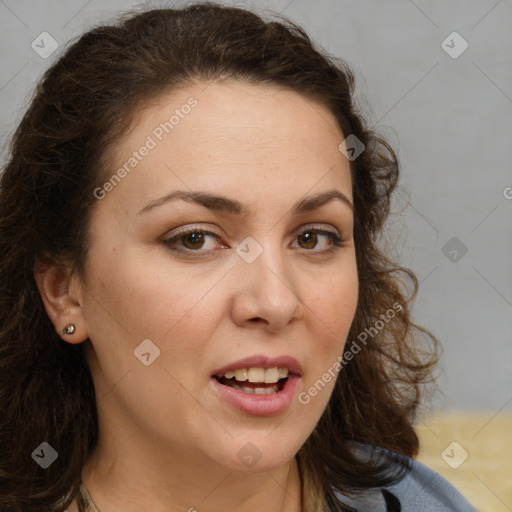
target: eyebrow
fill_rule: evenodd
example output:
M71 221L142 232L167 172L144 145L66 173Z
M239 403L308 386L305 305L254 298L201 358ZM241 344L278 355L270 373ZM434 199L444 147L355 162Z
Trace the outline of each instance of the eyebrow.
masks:
M188 202L195 203L214 211L221 212L226 212L241 217L248 215L248 209L240 202L225 196L199 191L186 191L178 190L170 193L147 204L138 214L146 212L174 200L183 200ZM336 189L331 189L312 196L305 197L296 203L292 209L292 215L298 215L313 211L334 200L339 200L353 210L353 205L349 199L340 191Z

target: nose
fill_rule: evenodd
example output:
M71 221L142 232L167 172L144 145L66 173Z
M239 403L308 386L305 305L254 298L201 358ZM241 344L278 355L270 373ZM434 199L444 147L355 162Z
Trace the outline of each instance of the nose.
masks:
M233 299L232 312L233 321L240 326L245 326L249 323L262 323L266 325L266 331L277 332L283 329L294 319L301 318L303 313L303 305L299 296L300 290L292 268L286 261L286 256L278 245L269 243L262 246L263 250L257 258L249 264L241 257L237 263L238 268L235 273L236 286Z

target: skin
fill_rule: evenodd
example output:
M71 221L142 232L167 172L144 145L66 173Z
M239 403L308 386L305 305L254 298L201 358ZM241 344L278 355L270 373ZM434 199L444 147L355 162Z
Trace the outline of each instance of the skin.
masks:
M291 207L302 198L335 188L353 201L349 162L337 148L345 138L329 109L294 92L269 86L229 82L189 85L152 101L141 113L132 130L116 149L113 173L145 142L149 134L193 96L198 104L159 142L139 164L96 204L91 216L91 242L84 279L52 266L39 266L35 275L47 312L59 333L69 322L77 326L74 334L61 336L67 343L88 343L90 365L96 391L100 431L98 446L84 466L81 476L100 512L159 511L236 511L295 512L301 511L301 485L295 455L316 426L333 390L334 378L306 405L295 399L285 412L261 418L237 410L214 395L208 381L216 369L256 353L271 356L292 355L303 367L298 393L306 391L331 367L343 350L357 304L358 286L351 207L336 199L311 212L290 216ZM148 203L177 189L209 191L241 201L250 212L242 218L178 199L139 214ZM219 235L219 240L207 235L202 245L189 237L173 244L184 252L174 252L163 242L179 228L198 225ZM237 254L237 245L250 235L264 250L251 264ZM146 367L133 352L147 338L161 351L159 357ZM310 227L335 230L345 239L338 249L325 234L311 240L301 235ZM248 441L254 444L262 457L249 469L236 454Z

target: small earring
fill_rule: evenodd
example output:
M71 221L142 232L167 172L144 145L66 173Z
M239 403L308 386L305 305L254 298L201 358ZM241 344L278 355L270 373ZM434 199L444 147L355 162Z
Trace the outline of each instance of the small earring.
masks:
M75 328L74 324L68 324L60 333L60 335L70 335L74 333L75 332Z

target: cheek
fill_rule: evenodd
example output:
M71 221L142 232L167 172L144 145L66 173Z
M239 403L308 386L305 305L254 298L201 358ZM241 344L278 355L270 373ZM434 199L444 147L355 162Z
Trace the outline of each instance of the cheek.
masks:
M129 371L138 376L140 387L144 381L150 388L164 382L172 392L176 402L188 399L171 375L180 381L187 382L191 392L195 385L200 383L196 377L198 364L208 351L208 342L214 333L217 320L215 315L220 303L215 281L213 273L196 275L176 267L172 268L157 258L151 264L147 263L149 259L136 254L118 250L116 259L96 259L105 263L95 273L93 282L95 300L89 301L91 307L87 317L92 321L90 336L100 360L109 364L104 369L112 383ZM157 364L150 368L164 368L170 373L150 371L133 356L136 350L147 352L153 350L158 356Z
M357 306L358 294L358 285L357 274L334 280L331 280L330 284L322 289L309 299L311 303L310 318L312 323L309 328L312 338L311 356L308 361L308 370L303 376L303 382L301 390L297 398L304 415L304 421L318 420L323 412L331 396L341 368L340 362Z
M316 329L320 329L325 335L326 342L329 347L334 343L341 348L340 337L344 341L348 333L356 311L358 298L358 286L357 271L349 272L331 275L329 279L316 286L315 291L307 292L304 301L310 320L317 323Z
M203 341L208 339L210 327L205 313L206 293L213 285L208 280L194 279L186 272L172 271L165 265L148 264L146 259L135 252L124 251L118 246L115 251L98 251L91 256L97 263L90 275L88 288L85 294L85 306L84 310L90 337L99 365L98 372L102 375L97 380L104 393L128 374L124 385L128 391L125 398L130 408L134 404L147 403L147 407L158 407L157 403L143 398L150 390L164 387L177 403L190 401L190 396L184 392L178 383L182 381L194 382L196 364L205 348ZM143 365L134 352L140 348L158 355L157 364Z
M154 337L160 339L174 329L183 329L184 325L191 326L190 317L211 286L208 279L195 278L188 272L157 263L148 264L149 258L135 252L125 251L118 247L115 253L97 253L93 258L103 263L97 266L91 280L90 296L93 310L89 315L99 314L103 323L111 324L132 337Z
M354 316L356 311L358 298L358 283L357 272L354 266L354 271L336 274L332 273L330 279L316 288L316 292L308 294L307 306L308 316L310 323L308 329L312 337L311 357L309 361L309 370L303 377L302 393L298 396L299 402L310 411L315 410L317 415L321 414L326 405L333 390L340 368L340 357L343 352Z

